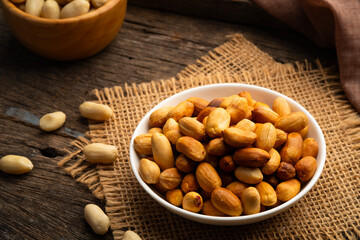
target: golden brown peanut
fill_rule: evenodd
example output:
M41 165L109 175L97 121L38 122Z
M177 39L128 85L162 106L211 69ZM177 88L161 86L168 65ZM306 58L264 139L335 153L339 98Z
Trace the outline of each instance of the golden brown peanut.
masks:
M221 103L219 107L226 109L231 103L233 99L239 97L238 95L232 95L228 97L225 97L223 101Z
M31 15L40 17L42 7L44 3L44 0L27 0L25 4L25 12Z
M165 136L166 136L169 141L174 145L176 145L176 142L183 136L180 132L179 130L170 130L172 131L168 131Z
M252 187L249 187L243 191L241 195L241 202L243 207L244 213L244 214L248 215L255 214L260 212L260 195L256 188Z
M231 155L227 155L227 156L222 157L219 162L219 165L220 169L226 172L232 172L236 169L236 165Z
M241 215L243 210L242 205L238 197L235 195L229 190L228 189L219 187L214 190L211 195L211 201L214 207L220 211L228 215L233 216L239 216Z
M218 166L218 163L220 159L217 156L209 154L210 153L206 153L206 155L204 161L205 162L209 163L210 164L215 168Z
M154 184L158 182L160 174L160 169L158 165L154 162L150 160L144 158L140 160L139 165L139 173L141 177L144 181L145 182L149 184Z
M203 205L203 200L201 196L196 192L189 192L184 196L182 204L184 210L187 210L193 212L198 212L202 209Z
M164 135L165 135L169 132L175 130L179 130L177 131L181 130L179 128L179 123L172 118L168 118L163 126L162 130Z
M269 123L265 123L257 128L256 127L256 132L255 132L257 136L255 141L254 143L255 147L260 148L266 151L269 151L275 145L277 134L276 135L276 130L273 124Z
M157 132L159 133L163 133L161 128L157 127L154 127L148 130L150 131L146 132L149 134Z
M202 122L205 127L206 125L206 121L207 123L208 116L206 116L203 120Z
M267 206L271 206L277 203L277 197L276 193L274 189L269 183L263 181L256 185L256 189L257 189L260 195L260 201L262 205Z
M96 8L98 8L102 6L110 0L91 0L92 5Z
M200 122L193 118L187 117L185 117L179 120L179 128L181 133L186 136L192 137L199 141L203 141L206 135L205 130L205 126Z
M188 173L194 170L195 170L196 166L197 166L196 162L188 158L183 154L180 154L176 159L175 164L176 168L177 168L181 171L185 173Z
M253 113L252 112L253 108L252 107L248 107L248 110L245 116L245 119L252 120L253 120Z
M215 208L211 201L212 200L208 200L204 202L202 210L202 214L212 216L226 216L226 214L222 213L222 212Z
M220 169L219 171L218 169L218 173L222 182L222 187L225 187L231 183L235 181L236 181L236 179L233 172L227 172L223 171Z
M166 121L167 121L167 117L169 112L175 108L173 106L169 106L167 107L163 107L158 109L151 113L149 120L150 126L151 127L163 127ZM165 135L165 130L163 130L164 132Z
M257 101L253 106L255 108L260 106L263 107L270 108L271 109L269 105L265 103Z
M216 188L221 186L222 184L221 178L213 166L206 162L201 162L198 166L196 170L196 177L197 181L202 189L207 192L211 192Z
M39 125L42 130L45 131L50 132L48 131L53 131L61 127L65 123L66 117L65 113L61 112L62 111L59 111L55 112L46 114L40 118ZM52 1L54 0L50 0Z
M179 207L180 206L181 206L183 199L183 194L181 190L179 189L173 189L175 190L170 190L166 192L166 200L172 204Z
M130 230L129 230L125 232L122 240L142 240L138 234Z
M193 160L198 162L204 160L206 153L204 146L200 142L193 138L191 137L186 136L179 138L179 139L176 144L176 148L178 152L182 153L189 158Z
M162 193L165 193L170 190L166 189L166 187L162 184L164 183L162 183L159 181L154 185L156 190Z
M298 179L290 179L279 184L276 188L276 190L277 198L281 201L285 202L291 199L297 195L299 193L301 185Z
M180 174L176 168L169 168L160 173L159 180L159 181L162 187L163 187L167 190L171 190L177 188L180 184L182 180L181 174Z
M240 92L238 95L238 96L243 97L247 99L247 102L249 106L255 106L253 105L257 102L254 100L253 100L250 93L246 91L242 91L244 92Z
M240 198L241 194L245 189L249 187L249 185L238 181L235 181L231 183L226 186L226 188L232 192L239 198Z
M211 112L217 108L214 107L207 107L205 108L198 114L197 119L199 122L203 122L204 118L208 116L210 113Z
M302 152L302 157L311 156L315 158L316 158L318 154L318 150L319 148L317 142L312 138L308 138L303 141Z
M198 115L202 110L208 106L209 102L201 98L197 97L192 97L186 100L186 101L190 102L194 105L194 109L193 116L198 116Z
M279 117L279 115L270 108L265 106L258 106L254 108L253 113L253 117L255 121L256 122L260 123L264 123L269 122L273 124L276 122Z
M317 163L315 158L311 156L306 156L298 161L295 165L295 167L297 175L301 182L305 182L311 179L315 173L317 167Z
M302 137L303 138L305 138L306 134L307 136L308 130L308 125L305 125L307 126L302 129L303 130L298 131Z
M280 152L281 157L281 161L289 163L293 165L300 159L302 152L302 146L303 142L302 138L300 134L296 132L291 132L293 133L288 134L287 140L285 144L285 145Z
M283 162L281 162L277 171L277 177L282 180L288 180L294 178L296 175L296 171L293 165L289 163Z
M194 174L190 173L186 175L185 175L182 181L181 185L181 189L185 194L192 191L196 192L198 191L200 187L198 183Z
M286 142L287 138L287 136L288 134L282 130L278 129L276 129L276 140L274 145L273 148L278 148L283 144Z
M113 112L111 108L105 105L92 102L83 102L79 107L80 114L84 117L90 119L98 121L105 121L109 119L113 114ZM82 0L80 1L84 1L86 0Z
M237 179L242 182L249 184L256 184L262 181L263 179L263 175L260 169L259 168L247 167L242 167L240 166L236 168L234 174Z
M222 137L221 136L223 131L230 126L230 119L231 119L230 115L225 109L221 108L217 108L210 112L209 116L208 114L208 118L205 128L206 126L206 132L210 138Z
M265 176L264 182L265 181L267 182L275 189L280 182L281 181L277 178L276 174L272 174L272 175Z
M230 124L236 124L241 120L245 118L248 108L247 102L246 98L240 97L238 96L233 98L230 104L226 109L227 113L228 111L231 117L231 121Z
M230 128L226 128L223 132L223 136L224 140L227 144L236 148L246 147L247 146L251 144L256 140L257 136L258 135L253 132L251 132L245 131L235 127L228 127Z
M287 115L291 113L291 108L289 104L286 100L287 99L281 98L283 97L279 97L275 99L273 103L273 110L281 116Z
M245 131L254 132L255 132L256 127L255 123L248 119L244 119L240 121L235 125L235 127Z
M266 175L270 175L274 173L275 173L279 166L281 161L280 155L273 147L269 152L270 156L270 160L264 164L262 168L261 169L262 173Z
M216 107L214 108L220 107L220 106L222 102L225 98L216 98L214 99L209 103L207 107Z
M138 136L134 139L134 147L137 152L144 155L152 155L152 147L151 142L152 134L142 134Z
M101 208L94 204L87 204L85 207L84 211L84 215L87 222L91 227L92 229L96 234L103 235L108 231L109 225L109 219L107 215L103 212Z
M217 156L223 156L226 154L231 151L231 147L229 146L225 143L223 138L215 138L211 140L210 140L208 144L206 146L206 150L209 154Z
M184 102L179 103L176 107L169 111L167 118L174 118L175 121L179 121L181 118L186 117L191 117L194 111L194 104L191 104L193 103L186 101L182 101Z
M166 136L160 133L153 133L151 139L152 152L153 154L154 160L159 166L161 170L169 169L174 167L174 160L172 148L170 143Z
M60 13L60 18L69 18L79 16L88 13L90 8L90 3L86 0L75 0L65 5L62 9Z
M41 10L40 16L45 18L54 19L59 19L60 17L60 8L58 3L54 0L46 0Z
M294 112L290 114L282 116L279 118L277 120L274 125L275 125L275 127L284 131L288 133L301 131L302 129L306 127L308 123L308 119L306 115L304 113L300 112Z
M26 173L33 169L33 165L31 161L27 158L22 156L16 155L6 155L0 159L0 170L6 173L18 175Z
M101 143L93 143L89 144L83 148L83 152L87 160L92 163L105 163L103 164L111 163L117 158L118 154L117 148L114 146Z
M241 148L243 149L239 149L234 153L233 158L233 159L239 166L252 167L260 167L264 166L265 163L269 161L270 157L270 154L266 151L262 149L258 148Z

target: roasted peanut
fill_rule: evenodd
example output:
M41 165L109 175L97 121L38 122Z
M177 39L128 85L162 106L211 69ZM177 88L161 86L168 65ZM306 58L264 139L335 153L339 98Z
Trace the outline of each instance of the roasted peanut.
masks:
M213 138L220 137L225 129L229 127L231 118L229 113L224 109L220 108L217 108L210 112L209 116L208 114L208 118L205 128L206 126L206 132L210 138Z
M235 181L231 183L226 186L226 188L232 192L239 198L240 198L241 194L245 189L249 187L249 185L238 181Z
M134 147L137 152L144 155L152 155L152 147L151 142L152 134L146 133L148 134L142 134L138 136L134 139Z
M60 8L58 3L54 0L46 0L41 10L40 16L45 18L54 19L59 19L60 17Z
M278 129L276 129L276 140L274 145L273 148L275 148L275 149L280 147L280 146L286 142L287 138L287 136L288 134L282 130Z
M252 167L260 167L264 166L265 163L268 162L271 156L268 152L262 149L258 148L241 148L243 149L239 149L234 153L233 158L233 159L239 166Z
M203 205L203 200L201 196L196 192L189 192L184 196L182 204L184 210L187 210L193 212L198 212L202 209Z
M166 135L168 132L173 131L175 130L180 131L179 124L179 123L172 118L168 118L170 119L167 119L163 126L162 130L164 135Z
M238 96L233 98L230 104L226 109L226 111L230 114L231 118L230 124L236 124L241 120L245 118L248 108L247 102L246 98L240 97Z
M166 136L160 133L153 133L151 139L152 152L153 154L154 160L159 166L161 170L163 170L174 167L174 160L172 148L170 143L166 137Z
M227 155L227 156L222 157L219 162L219 165L220 169L226 172L232 172L236 169L236 165L231 155Z
M318 150L319 148L317 142L312 138L308 138L303 141L302 150L302 157L311 156L315 158L316 158L318 154Z
M285 145L280 152L281 157L281 161L289 163L293 165L299 160L302 154L302 146L303 142L302 138L300 134L296 132L291 132L293 133L288 134L287 140L285 144Z
M214 107L207 107L205 108L199 113L197 117L197 121L202 122L203 122L204 118L208 116L210 113L211 112L217 108Z
M151 113L149 120L150 126L151 127L163 127L165 123L167 120L168 113L174 108L173 106L169 106L167 107L163 107L158 109ZM164 130L163 129L165 135L165 128Z
M256 129L256 139L254 143L255 147L260 148L266 151L269 151L275 144L277 135L276 134L276 130L273 124L269 123L265 123L257 128Z
M286 100L287 99L281 98L283 97L279 97L275 99L272 106L274 111L281 116L287 115L291 113L291 108L289 104Z
M291 199L297 195L300 190L301 185L298 179L291 179L278 184L278 187L277 185L276 190L277 198L281 201L285 202Z
M208 200L204 202L202 210L202 214L212 216L226 216L226 214L225 214L217 209L218 208L215 208L211 201L212 200Z
M60 13L60 18L69 18L79 16L89 12L90 7L90 3L88 1L84 0L75 0L65 5L62 9Z
M90 119L98 121L105 121L109 119L113 114L113 112L111 108L105 105L92 102L83 102L79 107L80 114L84 117ZM84 1L88 3L86 4L90 4L85 0L76 0L77 2L80 1ZM72 3L75 2L74 0Z
M130 230L129 230L125 232L122 240L142 240L138 234Z
M202 122L205 127L206 125L206 121L207 123L208 116L206 116L203 120Z
M219 107L226 109L231 103L233 99L239 97L238 95L232 95L228 97L225 97L223 101L221 103Z
M159 181L161 185L162 186L167 190L171 190L177 188L180 184L182 180L181 174L180 174L176 168L169 168L160 173L159 180Z
M189 117L185 117L179 120L179 129L182 134L186 136L192 137L199 141L203 141L206 135L205 130L205 126L200 122L193 118Z
M194 104L191 104L193 103L186 101L182 101L184 102L179 103L176 107L169 111L167 118L174 118L175 121L179 121L181 118L186 117L191 117L194 111Z
M288 180L294 178L296 175L296 171L293 165L289 163L283 162L281 162L277 171L277 177L282 180Z
M40 118L39 125L42 130L47 131L53 131L61 127L65 123L66 117L65 113L61 112L62 111L59 111L55 112L46 114ZM52 1L54 0L50 0Z
M219 188L214 189L214 190L211 195L211 201L214 207L220 211L228 215L233 216L240 216L243 210L242 205L238 197L235 195L229 190L228 189L219 187Z
M273 124L276 122L279 117L279 115L270 108L265 106L258 106L254 108L253 113L253 117L256 122L260 123L264 123L269 122Z
M141 177L144 181L145 182L149 184L154 184L158 182L160 174L160 169L158 165L154 162L144 158L140 160L139 165L139 173Z
M154 127L148 130L150 131L146 132L149 134L157 132L159 133L163 133L162 129L158 127Z
M183 194L181 190L179 189L173 189L175 190L170 190L166 192L166 197L165 197L167 201L176 206L181 206L183 199Z
M41 10L44 4L44 0L27 0L25 4L25 12L29 14L34 16L38 16L39 17L41 13Z
M221 178L213 166L206 162L201 162L198 166L196 170L196 177L197 181L202 189L207 192L211 192L216 188L221 186L222 184Z
M185 194L192 191L196 192L198 191L200 187L198 183L194 174L190 173L186 175L185 175L182 181L181 185L181 189Z
M165 135L170 142L174 145L176 145L176 142L183 136L180 132L179 130L170 130L172 131L168 131Z
M280 159L280 155L274 148L269 151L270 156L270 160L263 165L261 169L262 173L266 175L270 175L274 173L278 168L280 164L281 158Z
M223 132L223 137L225 142L231 146L238 148L245 147L251 144L256 140L257 136L258 135L253 132L251 132L245 131L235 127L228 127L230 128L226 128Z
M254 132L255 132L256 127L255 123L248 119L244 119L240 121L235 125L235 127L245 131Z
M216 107L214 108L220 107L220 106L222 102L225 98L216 98L214 99L209 103L207 107Z
M280 129L288 133L295 132L297 132L301 130L307 126L308 122L307 116L304 113L300 112L293 112L293 113L286 115L282 116L276 120L275 124L274 124L276 128Z
M27 158L22 156L16 155L6 155L0 159L0 170L6 173L18 175L26 173L33 169L33 165L31 161Z
M262 205L267 206L271 206L277 203L277 197L276 193L274 189L269 183L263 181L256 185L256 189L257 189L260 195L260 201Z
M186 136L179 138L179 139L176 144L176 149L181 153L182 153L189 158L193 160L198 162L204 160L206 153L204 146L198 141L191 137Z
M176 159L175 164L176 168L185 173L188 173L194 170L195 170L196 166L197 166L196 162L188 158L183 154L180 154Z
M317 165L316 159L314 157L310 156L306 156L298 161L295 165L295 167L297 175L301 182L305 182L311 179L315 173Z
M231 147L229 146L225 143L223 138L215 138L211 140L210 140L208 144L206 146L206 150L209 154L217 156L223 156L226 154L231 151Z
M84 211L84 215L87 222L91 227L92 229L96 234L103 235L108 231L109 225L109 219L107 215L103 212L101 208L94 204L87 204L85 207Z
M308 125L305 126L307 127L305 127L299 131L298 131L302 137L303 138L305 138L306 134L307 136L308 130Z
M201 98L197 97L192 97L186 100L187 101L193 104L194 105L194 109L193 116L198 116L198 115L202 110L208 106L209 102Z
M242 91L244 92L240 92L238 95L238 96L243 97L247 99L247 102L249 106L255 106L253 105L257 102L254 100L253 100L250 93L246 91Z
M260 169L259 168L247 167L242 167L240 166L236 168L234 174L237 179L242 182L249 184L256 184L262 181L263 179L263 175Z
M83 148L83 152L87 160L92 163L105 163L103 164L111 163L117 158L118 154L117 148L114 146L101 143L93 143L89 144Z
M260 211L260 195L256 188L252 187L248 187L242 192L241 197L241 202L243 207L244 213L245 214L249 215L259 213Z

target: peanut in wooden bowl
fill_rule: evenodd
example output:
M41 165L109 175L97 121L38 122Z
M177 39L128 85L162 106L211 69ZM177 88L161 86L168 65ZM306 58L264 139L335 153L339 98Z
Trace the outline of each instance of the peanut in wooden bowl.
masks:
M46 58L54 60L65 61L81 59L89 57L97 53L107 46L115 37L122 25L125 16L127 0L110 0L103 6L95 10L83 15L75 17L62 19L50 19L42 18L30 15L24 12L8 0L2 0L4 16L16 38L25 46L32 51Z

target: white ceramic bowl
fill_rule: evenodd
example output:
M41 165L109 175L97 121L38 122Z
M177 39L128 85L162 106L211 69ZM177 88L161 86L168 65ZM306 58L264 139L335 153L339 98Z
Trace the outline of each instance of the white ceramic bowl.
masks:
M326 146L323 134L318 124L308 111L295 101L284 95L269 89L264 88L252 85L231 83L229 84L215 84L198 87L187 90L170 97L160 103L147 113L138 125L133 134L130 146L130 160L132 169L136 178L147 193L160 204L169 210L178 215L191 220L203 223L215 225L239 225L248 224L264 220L274 216L288 209L301 199L315 184L319 178L324 167L326 156ZM133 144L136 136L145 133L149 130L149 118L151 113L156 109L167 106L175 106L179 103L191 97L199 97L209 101L215 98L229 96L238 93L242 91L246 91L250 92L254 99L268 104L271 106L273 101L278 97L283 97L288 101L291 107L292 111L301 111L307 115L309 128L307 137L311 137L315 139L319 146L319 150L317 158L317 169L314 175L310 181L303 185L299 193L295 197L279 206L274 208L257 214L234 217L223 217L209 216L198 213L189 212L173 205L166 201L163 196L151 188L143 181L138 172L140 156L135 152Z

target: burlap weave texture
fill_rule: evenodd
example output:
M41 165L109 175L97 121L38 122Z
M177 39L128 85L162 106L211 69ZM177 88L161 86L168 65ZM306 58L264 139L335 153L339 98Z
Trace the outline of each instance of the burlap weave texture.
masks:
M59 163L70 174L79 181L87 184L97 197L106 199L106 211L110 218L114 239L121 239L124 231L131 229L137 232L144 239L239 239L243 238L260 239L354 239L360 237L359 222L360 185L359 180L360 138L359 134L360 118L347 101L338 82L337 77L332 75L328 69L322 69L320 64L314 69L307 63L301 65L279 64L240 35L234 35L231 39L198 61L196 65L189 66L175 78L136 85L117 87L94 91L99 102L109 105L114 111L114 117L105 123L90 123L89 138L94 142L101 142L117 145L120 155L114 164L108 166L100 165L96 166L87 164L80 149L90 141L83 138L76 141L68 156ZM177 216L164 209L148 196L138 183L131 171L129 160L129 145L132 133L143 116L159 102L176 93L192 87L223 82L235 82L251 84L269 88L284 94L296 100L314 116L323 130L327 145L327 161L322 175L316 185L302 200L289 210L275 217L260 223L236 227L217 227L196 223Z

